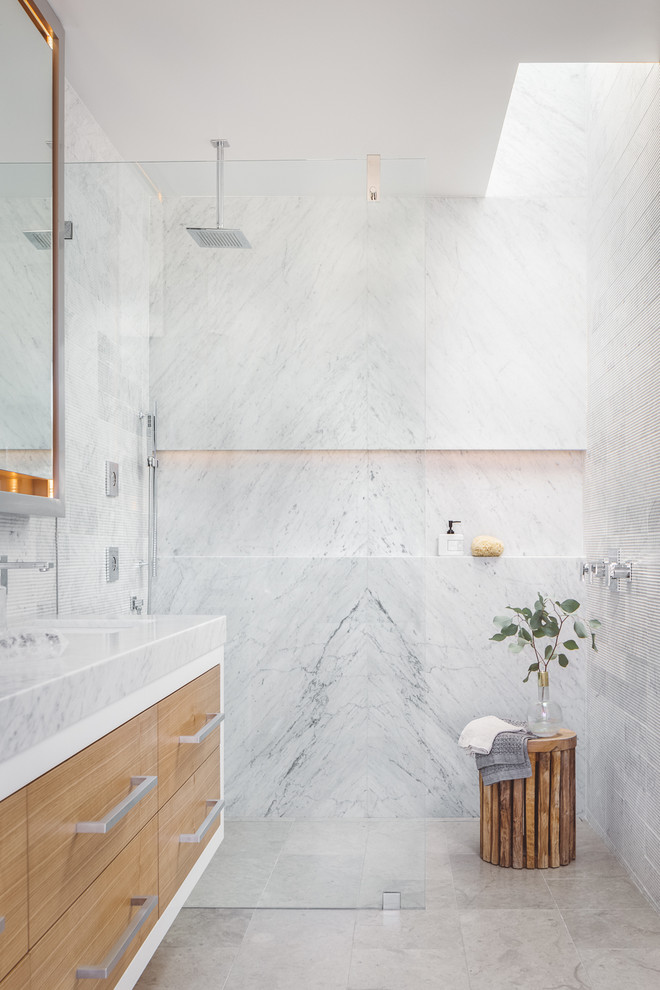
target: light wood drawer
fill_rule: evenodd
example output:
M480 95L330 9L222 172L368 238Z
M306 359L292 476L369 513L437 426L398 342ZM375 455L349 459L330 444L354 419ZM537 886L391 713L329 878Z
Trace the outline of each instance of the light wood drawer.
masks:
M151 903L133 905L131 899L156 897L158 884L157 843L157 819L153 818L61 918L31 950L31 990L108 990L115 985L158 918L157 904L128 944L107 979L77 978L77 969L103 966Z
M180 736L192 737L203 730L208 721L208 715L220 713L220 668L216 666L158 703L159 759L159 803L161 808L185 782L219 746L220 732L219 726L209 733L201 743L180 742Z
M91 745L28 786L29 901L30 945L34 945L137 833L157 812L157 785L143 793L153 782L131 783L134 777L154 777L157 773L157 714L154 706ZM135 799L142 793L143 797L105 834L76 831L82 823L99 822L131 796Z
M0 983L0 990L31 990L30 971L30 960L29 956L25 956L21 961Z
M0 981L10 971L27 952L28 940L27 875L28 864L27 855L27 793L25 788L0 801L0 929Z
M159 899L161 912L165 909L206 845L219 826L221 820L219 755L216 750L159 812Z

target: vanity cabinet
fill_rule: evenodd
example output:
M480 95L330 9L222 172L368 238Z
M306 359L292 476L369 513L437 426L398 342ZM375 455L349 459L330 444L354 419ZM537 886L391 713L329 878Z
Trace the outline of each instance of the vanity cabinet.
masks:
M0 981L4 978L27 952L28 944L27 853L27 792L23 788L0 803ZM5 990L3 981L0 987Z
M153 707L105 736L28 786L29 896L30 946L34 945L54 923L156 813L158 761L157 710ZM129 810L124 811L131 798L136 802Z
M181 904L181 890L197 863L221 828L221 666L215 665L0 802L0 917L5 917L5 930L0 933L0 990L79 990L83 987L132 987L140 974L127 972L140 948L161 923L160 941Z

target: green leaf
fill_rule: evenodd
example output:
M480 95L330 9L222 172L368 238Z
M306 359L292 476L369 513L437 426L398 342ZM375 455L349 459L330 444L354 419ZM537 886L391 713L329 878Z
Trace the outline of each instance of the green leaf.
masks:
M523 610L520 608L510 606L506 606L515 613L519 615L523 615Z
M598 652L595 642L595 633L593 633L591 634L592 638L592 649L597 652Z
M559 654L558 658L558 662L561 667L567 667L569 662L569 658L564 654Z
M511 621L511 617L507 616L500 616L502 615L493 617L493 623L500 628L509 625Z
M491 642L492 641L500 642L503 641L507 638L504 634L500 633L497 633L490 637Z
M542 638L545 634L545 633L544 629L541 628L533 630L533 634L534 638Z
M556 620L551 616L544 625L545 631L547 636L554 637L558 636L559 630L559 626Z
M561 603L557 603L562 610L567 613L571 614L578 610L581 604L575 600L571 599L567 599Z
M519 636L523 638L527 642L532 642L532 636L526 628L522 627L519 630Z
M541 617L537 611L534 614L530 616L529 623L531 629L535 633L541 626Z
M526 676L523 680L523 684L528 682L530 675L533 671L538 671L540 665L536 662L530 665Z
M517 642L509 643L509 650L516 654L520 653L524 649L524 645Z
M532 614L531 610L526 607L522 609L522 613L527 620L531 619Z
M502 633L506 636L511 636L517 634L518 630L518 626L514 623L512 623L502 628Z
M546 660L548 660L552 658L553 653L553 649L552 645L548 645L545 649L544 656Z
M568 650L579 650L579 645L573 640L568 640L563 643L564 647Z
M591 629L596 629L600 628L602 624L599 620L595 619L591 619L593 620L588 620L588 625L589 625Z
M576 635L580 638L587 638L589 634L587 627L584 622L579 619L574 619L574 628Z

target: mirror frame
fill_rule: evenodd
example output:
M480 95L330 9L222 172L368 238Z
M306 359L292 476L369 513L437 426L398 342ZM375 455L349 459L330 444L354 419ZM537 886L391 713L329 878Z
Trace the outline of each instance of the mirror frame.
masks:
M17 0L52 49L52 186L53 196L52 219L53 228L52 249L52 445L53 497L48 497L0 491L0 512L24 515L61 516L65 515L64 490L64 221L63 214L64 192L64 30L57 16L46 0Z

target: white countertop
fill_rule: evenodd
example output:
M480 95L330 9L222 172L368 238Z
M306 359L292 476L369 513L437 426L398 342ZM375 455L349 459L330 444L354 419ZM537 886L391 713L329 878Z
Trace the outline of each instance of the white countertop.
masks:
M13 624L10 630L39 629L57 631L68 643L60 658L44 660L11 660L0 656L0 778L3 772L3 763L61 733L137 693L152 683L166 678L193 661L223 646L226 640L226 620L224 616L122 616L115 621L103 616L40 617L32 623L25 618Z

